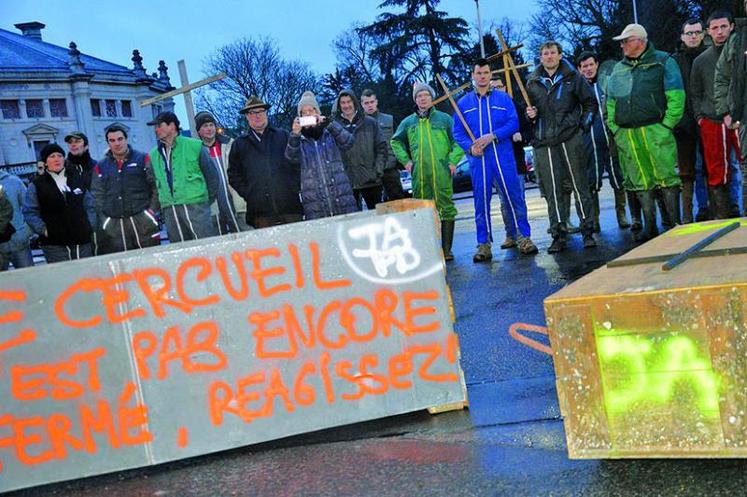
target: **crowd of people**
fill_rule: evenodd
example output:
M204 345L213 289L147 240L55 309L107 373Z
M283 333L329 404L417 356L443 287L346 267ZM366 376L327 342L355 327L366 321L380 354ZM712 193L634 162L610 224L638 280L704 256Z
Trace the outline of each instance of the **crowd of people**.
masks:
M66 151L54 142L40 152L43 167L27 188L22 180L0 170L0 270L33 266L30 241L35 233L48 263L145 248L161 244L161 222L171 243L351 213L407 196L400 183L400 167L412 173L413 197L434 200L440 221L444 259L451 261L456 212L451 181L458 163L467 156L473 185L477 247L473 262L491 261L493 236L490 207L494 187L499 195L506 237L501 247L529 255L539 252L532 239L522 178L524 145L531 143L540 191L546 201L551 235L550 254L565 250L569 233L581 232L584 248L594 248L600 227L599 194L605 172L614 194L617 223L620 229L631 229L637 242L657 237L659 215L663 230L681 223L739 216L745 181L744 119L747 114L747 22L719 9L705 20L689 19L682 25L681 46L673 55L656 50L643 26L631 23L618 37L623 57L604 75L597 55L583 51L572 64L565 59L561 45L553 40L541 45L538 65L526 80L527 102L511 98L485 58L475 61L471 75L474 87L456 103L453 117L434 108L435 91L427 83L415 83L412 94L415 111L395 127L393 116L379 111L375 92L366 89L359 97L347 89L338 94L330 116L324 116L312 91L302 93L290 132L271 126L267 118L270 106L254 95L240 111L248 123L248 132L235 140L219 133L215 117L205 110L195 115L196 138L183 137L176 114L162 111L152 122L158 145L146 153L131 148L126 129L114 124L104 131L108 150L98 162L90 156L87 135L77 131L65 136ZM570 222L571 196L574 200L579 226Z

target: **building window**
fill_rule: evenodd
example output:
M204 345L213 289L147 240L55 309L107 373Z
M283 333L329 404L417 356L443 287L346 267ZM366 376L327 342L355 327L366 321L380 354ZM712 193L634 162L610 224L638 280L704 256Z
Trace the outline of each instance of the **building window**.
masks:
M121 102L122 116L124 117L131 118L132 116L132 112L131 101L129 100L122 100Z
M44 113L43 102L41 99L29 99L25 101L26 103L26 113L28 118L43 118L45 117Z
M63 99L49 99L50 105L51 117L68 117L68 114L66 105L66 101L63 97Z
M117 117L116 102L115 100L107 100L105 101L106 111L106 116L109 117Z
M100 100L98 99L90 99L92 116L97 117L101 117L101 111Z
M19 100L0 100L0 108L2 112L2 117L5 119L19 119L20 115Z

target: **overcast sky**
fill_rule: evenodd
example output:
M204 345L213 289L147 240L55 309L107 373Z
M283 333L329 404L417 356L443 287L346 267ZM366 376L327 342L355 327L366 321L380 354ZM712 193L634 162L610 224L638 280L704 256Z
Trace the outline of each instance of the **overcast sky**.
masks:
M18 33L13 24L38 20L47 26L42 32L43 40L64 47L74 40L81 52L131 68L132 49L139 48L148 74L156 71L159 59L165 59L173 85L180 86L176 60L186 60L190 81L202 78L202 61L215 49L243 36L269 36L278 40L284 58L306 60L317 73L332 72L336 63L331 43L338 35L355 22L369 23L383 11L376 9L382 0L228 0L213 2L206 0L187 0L164 2L137 0L124 1L60 0L0 0L0 28ZM479 0L484 27L505 17L518 21L526 21L534 11L533 0ZM438 7L451 15L463 17L471 26L476 26L476 5L474 0L442 0ZM177 104L182 115L182 99L178 98Z

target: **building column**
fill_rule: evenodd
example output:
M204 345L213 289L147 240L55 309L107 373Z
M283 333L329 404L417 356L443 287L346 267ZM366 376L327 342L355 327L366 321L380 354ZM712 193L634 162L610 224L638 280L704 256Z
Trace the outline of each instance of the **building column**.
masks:
M89 137L89 148L93 156L98 156L100 146L96 142L94 134L95 129L93 123L90 102L91 95L89 82L85 80L72 81L72 105L75 116L77 130L81 131Z

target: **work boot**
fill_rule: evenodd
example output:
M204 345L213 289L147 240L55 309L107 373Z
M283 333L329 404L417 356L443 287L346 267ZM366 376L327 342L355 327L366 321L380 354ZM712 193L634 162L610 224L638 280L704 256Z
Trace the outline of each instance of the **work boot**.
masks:
M486 262L492 260L491 243L482 243L478 245L478 249L473 258L474 263Z
M507 249L514 248L518 245L517 244L516 240L512 237L507 235L504 241L500 246L501 249Z
M566 249L565 241L565 237L558 235L554 236L551 244L548 249L548 253L558 253Z
M614 190L615 204L615 208L617 219L618 225L620 229L625 229L631 226L627 219L625 211L626 199L626 195L624 190L620 189L621 190Z
M526 255L537 254L538 250L534 243L533 243L529 237L522 237L519 239L518 246L519 251L522 255Z
M665 208L667 212L667 216L674 225L680 224L680 188L677 186L663 188L661 189L662 197Z
M683 181L682 186L682 224L689 224L693 222L693 206L694 184L692 181Z
M631 231L636 232L642 230L641 213L641 207L636 192L630 191L626 191L627 201L628 199L628 205L631 216L631 223L630 227Z
M598 234L601 230L600 221L600 212L599 195L598 191L592 190L592 211L591 216L593 224L593 231Z
M653 190L645 190L636 192L637 199L641 207L644 223L643 229L634 235L634 240L637 242L644 242L654 238L658 235L657 221L657 217L655 193Z
M451 220L452 221L442 221L441 225L442 247L445 261L453 261L454 257L451 249L452 249L455 221Z

